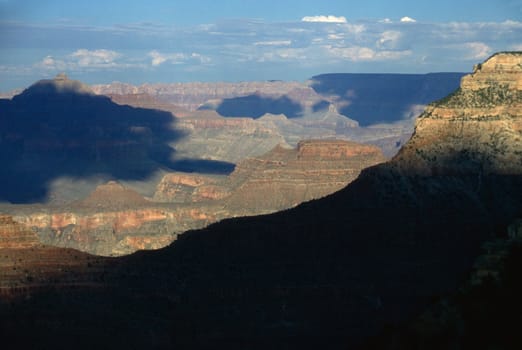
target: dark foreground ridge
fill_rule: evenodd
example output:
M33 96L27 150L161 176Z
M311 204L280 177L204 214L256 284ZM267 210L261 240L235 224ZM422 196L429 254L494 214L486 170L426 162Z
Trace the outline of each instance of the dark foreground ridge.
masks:
M76 286L60 287L59 280L37 289L23 291L18 298L2 301L0 326L3 340L19 347L71 348L115 347L119 348L330 349L356 348L388 326L411 320L439 297L452 293L467 279L483 242L506 232L507 227L522 211L522 165L518 156L522 149L519 83L522 79L520 55L503 54L492 57L473 74L463 80L460 92L447 101L435 104L419 118L414 136L393 161L366 170L349 186L328 197L303 204L293 209L266 216L226 220L202 230L186 233L170 246L156 252L141 252L116 260L107 260L103 274L98 274L103 287Z

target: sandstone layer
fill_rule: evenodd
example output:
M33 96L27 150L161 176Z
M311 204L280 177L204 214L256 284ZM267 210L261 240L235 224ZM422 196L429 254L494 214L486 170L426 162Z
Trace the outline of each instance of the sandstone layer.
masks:
M426 175L432 175L453 173L500 174L507 175L520 174L522 166L522 55L518 53L503 53L495 55L476 67L473 73L463 78L460 89L444 99L430 105L416 121L415 131L411 139L394 159L394 164L404 169Z
M38 246L40 242L37 235L32 231L26 227L19 224L14 221L11 216L4 215L0 215L0 249L6 249L4 248L15 249L24 249L33 247Z
M261 214L289 208L302 202L325 196L345 186L356 178L363 168L383 162L384 158L378 147L337 140L311 140L301 142L296 149L278 146L263 156L240 161L231 176L207 176L183 173L168 173L160 181L152 198L146 199L135 191L115 181L100 185L84 199L70 203L66 206L33 207L29 206L7 206L1 210L12 215L14 220L37 233L40 241L46 244L76 249L94 254L108 256L129 254L137 250L161 248L171 243L182 233L188 230L200 228L228 217Z
M53 285L56 289L66 289L71 287L86 286L100 288L103 284L99 276L107 262L102 258L89 255L76 250L46 246L41 243L37 234L26 226L14 220L10 215L0 215L0 299L4 300L23 295L27 297L41 289L47 289L49 285Z
M336 191L355 179L363 168L385 161L384 157L378 147L337 140L310 140L300 142L295 150L279 145L262 156L248 158L238 163L235 170L226 178L214 178L173 174L166 175L157 187L154 199L165 202L200 202L203 206L207 200L220 200L229 216L250 215L271 212L292 207L302 202L322 197Z
M444 96L457 87L461 73L420 74L328 74L316 76L305 82L264 81L266 82L144 84L140 86L118 83L92 86L95 93L109 95L116 103L168 111L181 119L178 125L188 132L188 137L175 145L176 150L186 156L236 162L247 157L260 156L282 141L293 147L302 139L334 138L375 144L379 146L387 157L392 157L412 134L414 118L420 114L427 103ZM229 122L233 118L243 119L240 123Z
M310 140L300 142L296 149L287 149L279 146L263 156L244 160L237 165L236 169L229 177L229 185L232 189L230 197L226 199L226 207L236 213L243 213L251 215L276 211L293 207L300 203L328 195L344 187L358 176L362 169L383 162L385 158L379 148L369 145L364 145L346 141L332 140Z

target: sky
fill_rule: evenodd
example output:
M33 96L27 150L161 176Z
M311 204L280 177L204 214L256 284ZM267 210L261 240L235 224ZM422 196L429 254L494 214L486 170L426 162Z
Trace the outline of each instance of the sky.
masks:
M405 0L401 1L379 0L350 1L342 0L152 0L145 1L109 0L73 1L69 0L0 0L0 91L26 87L40 79L52 77L61 72L90 84L118 81L136 84L160 82L276 80L306 80L317 74L336 72L393 73L466 72L495 52L522 50L522 0Z

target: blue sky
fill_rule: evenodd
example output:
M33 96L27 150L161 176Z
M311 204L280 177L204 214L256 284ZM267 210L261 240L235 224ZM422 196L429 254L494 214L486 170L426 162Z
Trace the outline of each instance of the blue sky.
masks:
M522 0L477 0L401 1L367 0L363 1L251 0L134 1L112 0L69 1L57 0L0 0L0 91L24 87L39 79L49 77L64 71L74 78L90 83L108 83L115 80L137 84L147 82L263 80L267 79L304 80L316 74L331 72L387 72L420 73L440 71L469 71L473 64L481 61L496 51L522 50Z

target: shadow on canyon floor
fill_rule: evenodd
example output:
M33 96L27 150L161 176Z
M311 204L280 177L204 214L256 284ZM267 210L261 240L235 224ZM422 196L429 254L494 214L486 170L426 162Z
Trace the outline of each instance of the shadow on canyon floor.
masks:
M246 96L227 99L223 100L216 110L221 115L227 117L250 117L256 119L267 113L274 114L283 114L288 118L296 118L302 116L303 110L302 106L286 96L279 97L279 98L266 97L256 94Z
M175 127L176 118L168 112L120 105L114 103L107 97L94 95L68 86L61 86L53 80L37 82L12 100L0 100L0 161L2 165L0 172L0 199L15 203L30 203L44 200L48 192L49 182L60 176L79 178L101 175L117 180L143 180L160 169L210 173L230 173L233 169L233 164L197 159L176 159L173 145L186 135Z
M337 107L340 113L359 122L362 127L378 123L390 123L413 117L421 111L415 110L415 106L428 104L447 95L459 87L460 80L464 73L400 74L358 74L341 73L337 74L324 74L313 77L311 87L318 93L329 98Z

